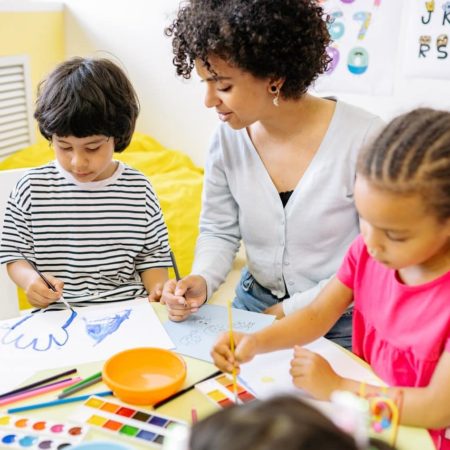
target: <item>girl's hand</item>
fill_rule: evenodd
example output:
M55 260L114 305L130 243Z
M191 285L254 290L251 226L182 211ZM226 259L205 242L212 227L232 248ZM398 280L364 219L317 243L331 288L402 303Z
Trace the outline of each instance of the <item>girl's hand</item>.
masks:
M329 400L332 392L340 389L343 378L338 375L324 358L318 354L301 347L295 345L294 350L294 356L291 362L290 374L292 375L295 386L303 389L319 400Z
M55 287L56 291L51 290L37 273L33 272L30 277L30 281L25 290L29 303L33 306L39 308L46 308L50 304L55 302L62 296L63 290L64 282L56 278L49 274L44 273L45 278Z
M276 319L280 319L284 317L285 317L284 311L282 305L282 303L281 302L266 308L268 309L264 310L264 314L266 314L275 315Z
M228 332L221 335L211 351L211 355L216 366L222 371L230 373L233 371L233 367L237 368L237 373L239 373L239 367L240 363L248 362L257 354L257 340L255 336L251 334L246 334L238 332L233 332L235 351L233 356L230 346L230 334Z

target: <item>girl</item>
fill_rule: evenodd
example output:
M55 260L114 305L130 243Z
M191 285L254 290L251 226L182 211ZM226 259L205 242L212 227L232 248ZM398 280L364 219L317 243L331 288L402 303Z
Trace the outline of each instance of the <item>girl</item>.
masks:
M205 302L225 279L241 241L245 244L248 268L244 270L236 291L234 307L283 316L307 305L336 271L346 250L359 231L353 196L356 158L359 150L382 125L379 118L360 109L333 99L317 98L306 92L317 76L326 70L329 59L325 50L330 40L322 9L313 0L226 0L193 0L182 4L176 19L166 32L173 38L174 62L178 75L189 78L194 67L205 86L205 105L216 110L221 124L213 138L205 169L205 179L199 237L191 275L178 282L170 281L165 286L162 300L167 304L171 320L183 320ZM351 346L351 310L347 310L329 333L329 338L346 347Z
M426 109L417 109L392 121L371 147L364 151L359 159L355 189L355 202L360 215L361 235L353 242L336 277L331 280L311 305L253 335L235 334L237 346L234 359L229 347L229 336L222 336L211 353L218 368L231 371L233 365L248 361L256 354L296 345L291 366L291 374L296 385L320 399L328 399L334 390L358 391L358 382L338 376L323 358L300 347L325 333L354 300L353 347L355 353L370 364L375 372L395 390L403 389L402 424L429 428L438 449L450 449L450 440L444 429L450 425L450 307L450 113ZM380 388L368 387L370 393Z

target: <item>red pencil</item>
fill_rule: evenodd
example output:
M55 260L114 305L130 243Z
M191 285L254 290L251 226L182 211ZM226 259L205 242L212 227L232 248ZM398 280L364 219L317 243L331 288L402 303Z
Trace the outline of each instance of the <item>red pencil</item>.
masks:
M196 422L198 421L197 410L195 408L192 408L191 411L191 418L192 424L198 423Z

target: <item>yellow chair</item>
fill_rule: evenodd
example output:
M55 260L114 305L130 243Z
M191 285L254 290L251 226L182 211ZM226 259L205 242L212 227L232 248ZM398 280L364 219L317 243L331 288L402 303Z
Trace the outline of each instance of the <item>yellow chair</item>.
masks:
M188 156L179 151L168 149L149 136L139 133L135 133L129 147L119 154L115 154L115 158L139 170L149 178L158 196L168 229L170 245L176 257L179 270L182 277L190 272L193 260L194 250L198 232L198 223L201 205L201 194L203 179L203 169L196 166ZM54 159L54 152L47 141L43 141L19 151L0 162L0 171L20 168L40 166ZM23 293L19 293L20 303L21 308L28 306ZM2 183L2 190L8 195L12 188Z

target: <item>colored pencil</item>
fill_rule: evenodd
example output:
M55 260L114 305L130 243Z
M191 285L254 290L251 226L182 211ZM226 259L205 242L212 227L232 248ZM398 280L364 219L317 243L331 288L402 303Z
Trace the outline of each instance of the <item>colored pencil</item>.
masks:
M80 376L72 379L63 380L57 383L53 383L49 385L42 386L38 388L26 391L1 399L0 400L0 406L2 406L17 402L25 399L40 395L60 389L64 387L72 385L77 382L81 380Z
M10 391L2 394L0 395L0 399L6 397L10 396L10 395L25 391L48 383L58 379L59 378L76 373L78 369L71 369L61 373L51 376L41 380L16 389Z
M170 255L172 263L172 266L175 273L176 280L178 281L181 279L177 264L175 258L174 254L171 250L170 252Z
M199 380L183 389L160 401L154 404L153 407L155 409L160 407L180 396L186 393L195 388L195 385L199 383L215 377L221 374L222 373L219 369L213 373L200 380Z
M89 377L70 387L63 390L57 397L58 399L62 399L82 390L97 383L102 381L102 371Z
M45 283L49 289L50 289L55 292L56 292L56 288L50 282L43 274L43 273L39 271L35 263L31 260L19 249L17 249L22 256L29 264ZM62 295L59 300L69 309L73 311L73 309L65 299L64 299Z
M81 385L93 379L94 379L98 378L102 376L102 371L98 372L96 372L96 373L90 376L85 378L80 382L75 385L68 388L62 390L62 393L64 393L69 390L71 390L79 385Z
M28 405L20 407L8 409L7 412L9 414L17 413L30 410L38 409L55 406L63 405L69 403L87 400L87 399L93 395L102 397L105 396L113 395L113 391L105 391L103 392L99 392L86 395L55 400L47 402Z
M233 332L233 326L232 313L231 300L229 300L228 303L228 311L229 325L230 347L231 352L233 356L233 359L235 359L235 346ZM233 384L233 389L235 404L238 404L238 399L237 376L237 372L235 366L233 362L232 376Z
M174 253L171 250L170 252L170 257L172 262L172 266L175 273L176 282L177 280L178 282L181 278L176 261ZM184 306L187 307L188 305L186 299L184 299Z
M193 424L197 423L198 419L197 411L196 408L192 408L191 411L191 420L192 424Z
M61 380L48 384L45 385L45 387L49 386L58 385L62 382L63 382L73 379L71 378L66 378L62 380ZM15 393L17 394L10 394L7 396L0 398L0 402L9 398L14 397L17 395L20 395L20 393ZM32 388L25 391L22 392L28 392L35 391L41 388L43 386L37 386L39 387Z

